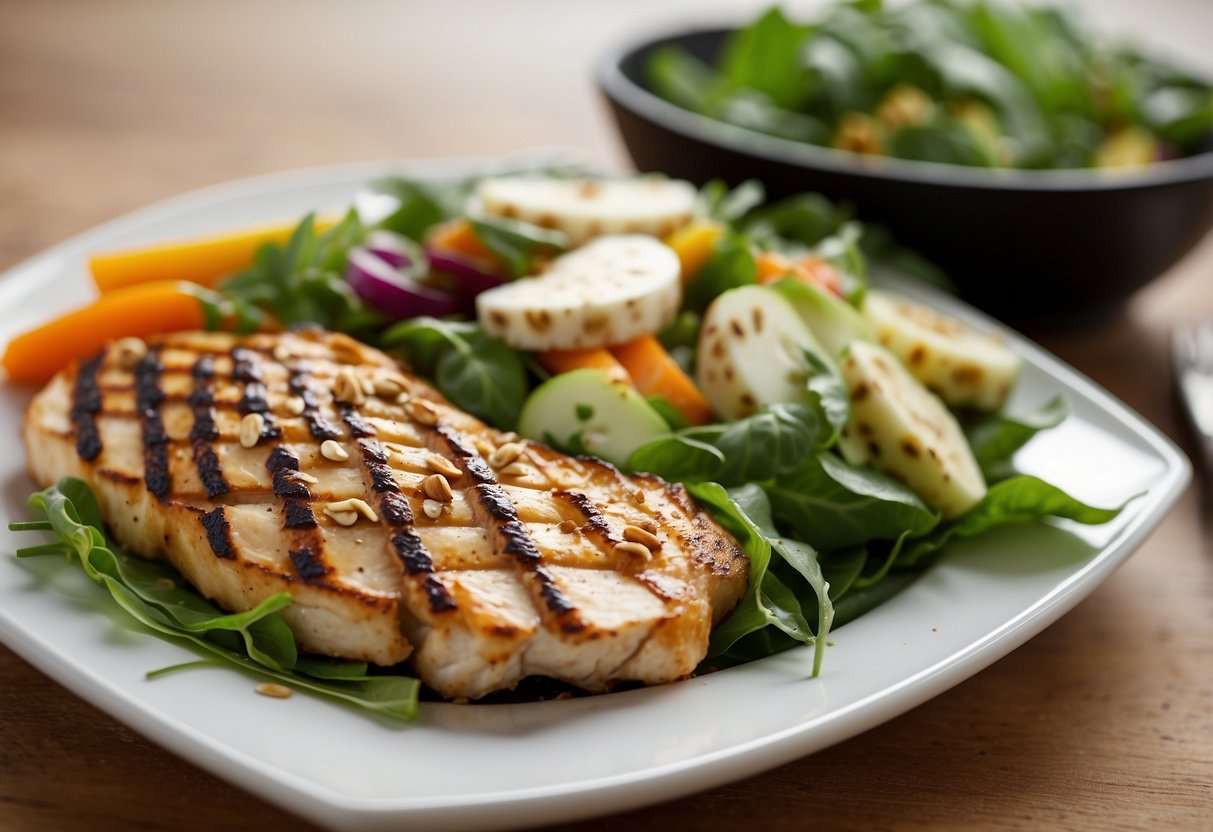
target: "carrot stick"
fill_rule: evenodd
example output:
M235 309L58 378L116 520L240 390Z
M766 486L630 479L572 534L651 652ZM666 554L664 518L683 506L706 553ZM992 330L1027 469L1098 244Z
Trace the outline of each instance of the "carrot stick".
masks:
M626 368L605 348L596 348L542 351L534 354L539 363L555 375L580 369L597 369L605 371L612 379L631 384L631 379Z
M655 336L647 335L610 347L610 352L629 373L637 390L643 394L661 396L691 424L705 424L713 420L712 408L698 388L666 350Z
M258 247L266 243L285 244L297 226L297 222L248 229L192 239L173 241L140 248L97 253L90 257L89 266L98 289L103 293L142 283L165 280L184 280L211 287L221 279L251 265ZM315 227L318 234L335 224L332 219L316 219Z
M757 282L764 285L773 283L792 272L793 268L791 262L784 256L774 252L764 252L756 258Z
M7 371L8 379L14 382L45 382L72 360L93 354L110 340L130 336L144 336L172 331L201 329L205 322L203 305L200 299L201 290L193 284L175 281L159 281L137 285L107 293L92 303L18 336L7 345L0 364Z

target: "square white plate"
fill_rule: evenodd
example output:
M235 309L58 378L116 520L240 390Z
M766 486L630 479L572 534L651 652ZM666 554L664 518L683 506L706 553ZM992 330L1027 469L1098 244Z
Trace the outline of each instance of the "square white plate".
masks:
M1188 462L1164 436L1093 383L1012 332L1006 335L1027 365L1011 406L1029 408L1062 393L1073 411L1063 425L1038 437L1018 456L1018 465L1097 505L1117 505L1140 493L1116 521L1093 529L1066 524L1008 529L955 545L943 560L892 601L832 634L823 675L808 679L810 656L803 648L691 681L606 696L531 704L472 706L425 704L417 724L403 728L304 694L280 701L253 695L254 680L234 671L202 669L145 682L145 672L193 658L185 649L139 632L79 570L52 557L18 561L9 553L31 542L0 527L0 639L42 671L153 740L217 775L322 825L337 828L469 829L541 824L618 811L679 796L759 772L841 741L908 710L974 674L1036 634L1080 601L1129 556L1171 507L1191 476ZM93 296L84 260L89 251L211 232L348 204L361 185L388 172L444 179L486 169L486 160L365 164L279 174L212 188L153 206L72 239L22 264L0 278L0 345L18 332ZM18 428L31 390L0 385L0 520L23 519L29 492ZM954 299L909 284L900 288L982 327L998 326Z

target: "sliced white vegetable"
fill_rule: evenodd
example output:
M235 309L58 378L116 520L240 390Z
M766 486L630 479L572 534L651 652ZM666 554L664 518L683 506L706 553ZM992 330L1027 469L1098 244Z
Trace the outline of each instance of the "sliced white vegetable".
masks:
M675 318L681 301L680 262L673 250L651 237L636 235L618 235L599 238L581 248L557 258L540 277L521 279L484 292L476 297L477 316L483 328L516 349L535 350L586 348L618 343L660 330Z
M782 280L774 286L791 304L818 340L832 356L838 357L853 340L862 340L872 342L876 340L873 330L860 312L844 300L816 285L804 281L792 280Z
M959 321L921 305L889 293L873 290L867 293L863 308L864 316L874 329L877 339L906 365L911 373L952 407L968 407L990 411L999 409L1005 402L1019 375L1022 360L996 336L979 332Z
M518 430L521 435L542 442L551 442L565 449L584 449L590 453L622 466L634 450L652 438L669 432L669 426L654 408L627 382L612 378L603 370L584 369L561 374L546 381L534 390L525 402L519 417Z
M697 383L717 413L729 420L742 418L769 404L806 401L808 365L803 354L809 350L829 361L824 350L790 304L775 290L762 286L746 286L723 292L706 310L701 326L696 372Z
M482 180L477 191L478 209L487 215L516 219L565 232L573 246L604 234L642 234L663 237L690 221L695 206L696 190L690 183L677 180L637 178L620 180L561 179L538 177L501 177Z
M851 464L866 464L890 474L916 492L926 504L950 518L963 513L985 496L986 484L962 430L943 402L924 387L890 352L877 345L858 341L851 343L839 366L850 393L852 412L840 448Z

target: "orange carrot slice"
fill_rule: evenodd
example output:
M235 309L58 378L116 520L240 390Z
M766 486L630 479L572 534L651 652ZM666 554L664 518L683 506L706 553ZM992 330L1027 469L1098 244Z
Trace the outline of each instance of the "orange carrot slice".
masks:
M827 261L816 257L808 256L792 260L774 252L765 252L756 259L757 275L757 282L764 285L771 284L785 277L813 284L839 297L843 297L842 278L837 268Z
M201 296L205 291L193 284L175 281L160 281L137 285L107 293L92 303L18 336L8 344L0 361L10 381L43 383L71 361L94 353L111 340L129 336L145 336L173 331L199 329L204 326L205 318Z
M647 396L661 396L690 423L698 426L713 421L713 411L706 399L690 378L670 355L655 336L647 335L610 347L610 352L627 371L638 391Z
M142 283L167 280L183 280L211 287L221 279L251 265L258 247L266 243L284 244L296 228L297 222L278 224L186 240L173 241L140 248L98 253L90 256L89 265L95 284L102 293ZM333 218L316 218L315 229L319 233L331 228L334 223Z
M626 369L606 348L598 347L596 348L540 351L535 354L536 360L549 371L556 375L580 369L596 369L605 371L613 381L620 381L630 385L632 381Z
M467 220L458 219L446 222L432 229L427 236L430 244L442 249L456 253L491 266L500 266L499 260L477 237L471 224Z

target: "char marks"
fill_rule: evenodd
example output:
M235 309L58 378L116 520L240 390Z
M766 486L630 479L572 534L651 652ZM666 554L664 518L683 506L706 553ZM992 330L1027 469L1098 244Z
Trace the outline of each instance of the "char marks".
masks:
M169 440L159 408L165 396L160 387L163 370L158 350L151 351L139 361L134 370L136 409L140 419L144 462L144 479L148 491L162 501L167 498L172 484L169 468L167 450Z
M375 429L368 424L354 407L348 404L340 403L340 410L342 418L350 432L351 436L359 438L373 437L376 433Z
M318 524L311 502L311 495L306 482L299 476L300 464L298 456L288 447L278 445L271 450L266 461L266 469L271 472L274 495L283 501L283 528L303 532L301 542L289 551L292 563L301 577L309 581L317 580L327 574L329 569L323 558L323 541L318 532Z
M272 415L265 385L262 381L261 369L259 365L259 355L254 351L239 346L230 351L233 362L232 380L245 384L237 409L242 415L259 414L264 419L261 440L282 437L282 430Z
M203 514L199 518L200 522L203 527L209 544L216 557L223 559L232 560L237 559L231 536L231 529L224 507L221 506Z
M613 533L603 514L589 497L584 493L576 491L561 490L553 492L553 498L562 500L575 508L583 517L582 533L598 538L603 545L610 545L620 542L618 536Z
M74 381L70 411L70 418L75 430L76 438L76 449L79 456L86 461L91 461L97 458L103 447L96 421L96 415L101 411L102 397L98 382L99 371L105 357L105 352L101 351L80 364Z
M329 570L315 549L307 544L290 550L289 556L299 575L306 581L315 581L324 577Z
M308 384L308 373L305 365L297 365L291 369L291 373L288 384L292 393L303 401L304 405L302 416L310 432L315 439L322 441L329 439L338 439L341 435L341 430L333 423L321 414L319 408L319 402L316 395Z
M192 455L201 481L209 498L214 499L228 492L229 488L219 458L210 443L220 438L215 421L213 381L214 371L214 358L210 355L203 355L197 359L190 372L195 382L187 401L194 416L189 438L192 443Z

